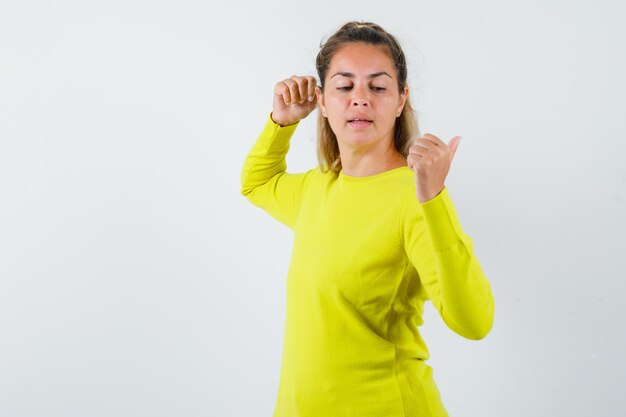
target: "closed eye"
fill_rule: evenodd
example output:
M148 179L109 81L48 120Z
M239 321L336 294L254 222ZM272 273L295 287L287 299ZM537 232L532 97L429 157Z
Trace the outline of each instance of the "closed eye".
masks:
M372 86L371 89L377 92L381 92L386 90L386 88L382 87L380 87ZM352 89L352 86L344 86L342 87L337 87L337 90L344 91L348 91Z

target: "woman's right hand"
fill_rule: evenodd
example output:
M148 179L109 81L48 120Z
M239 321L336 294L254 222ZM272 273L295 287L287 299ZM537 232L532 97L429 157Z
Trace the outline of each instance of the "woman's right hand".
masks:
M271 116L273 121L283 126L291 125L298 122L306 117L314 110L317 105L317 100L315 92L316 80L313 76L294 76L277 83L274 88L273 110Z

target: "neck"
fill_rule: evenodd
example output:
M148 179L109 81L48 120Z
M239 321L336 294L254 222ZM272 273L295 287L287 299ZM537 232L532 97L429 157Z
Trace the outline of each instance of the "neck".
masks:
M396 150L394 145L391 143L388 145L383 144L375 148L369 148L365 149L359 148L354 148L340 145L340 155L343 172L347 175L357 177L362 177L374 175L393 169L408 165L407 164L406 158Z

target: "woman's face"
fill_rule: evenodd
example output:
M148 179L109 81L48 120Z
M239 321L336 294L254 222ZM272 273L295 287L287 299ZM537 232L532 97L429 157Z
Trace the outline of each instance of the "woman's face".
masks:
M378 145L389 146L393 139L395 121L402 109L408 95L408 87L400 94L398 87L396 71L392 61L384 47L363 43L349 43L339 48L332 58L324 83L324 91L317 89L319 104L339 142L340 150L347 146L356 150Z

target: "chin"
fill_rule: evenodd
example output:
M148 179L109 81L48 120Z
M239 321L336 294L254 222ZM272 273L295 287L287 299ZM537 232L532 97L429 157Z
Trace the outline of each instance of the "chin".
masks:
M376 143L376 140L370 137L363 136L359 137L351 136L343 136L342 140L339 141L345 145L353 147L359 146L363 146L372 144Z
M362 143L367 142L375 142L380 136L376 131L368 129L366 130L360 130L362 131L356 130L346 129L342 131L345 141Z

